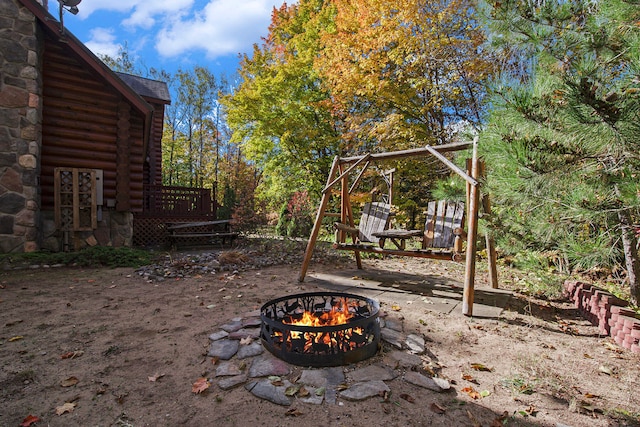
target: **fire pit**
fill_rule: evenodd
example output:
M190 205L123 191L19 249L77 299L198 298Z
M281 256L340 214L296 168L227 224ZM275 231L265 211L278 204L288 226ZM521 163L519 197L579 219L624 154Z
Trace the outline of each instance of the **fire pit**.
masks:
M377 351L380 338L380 329L378 316L379 303L371 299L353 294L325 292L292 295L269 301L261 307L261 337L263 344L271 353L285 361L296 365L317 367L336 366L358 362L374 355Z

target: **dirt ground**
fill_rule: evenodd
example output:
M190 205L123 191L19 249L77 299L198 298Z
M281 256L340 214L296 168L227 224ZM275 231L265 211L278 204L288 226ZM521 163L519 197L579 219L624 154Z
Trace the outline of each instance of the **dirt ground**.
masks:
M427 343L423 365L453 384L451 391L439 394L399 380L389 381L390 398L374 397L357 403L338 399L337 404L310 405L295 401L291 407L280 406L253 396L241 386L224 392L214 384L204 393L192 393L192 385L200 377L212 378L215 367L207 355L208 335L233 318L258 308L271 298L317 289L312 282L299 283L300 262L255 268L251 265L255 253L248 252L247 261L236 271L226 270L158 281L145 280L134 269L33 268L0 272L0 426L30 425L28 415L40 418L33 426L295 426L601 426L640 425L639 357L603 338L566 302L538 300L515 294L502 314L494 318L467 318L456 310L448 314L407 305L380 307L384 312L404 318L405 329L423 335ZM365 271L396 270L418 277L438 275L450 283L461 283L463 265L419 259L365 260ZM353 262L319 256L311 263L310 274L355 268ZM386 344L376 356L358 365L385 362ZM480 268L475 287L486 288L486 273ZM290 379L295 380L301 369L294 366ZM501 278L508 282L509 274L502 271Z

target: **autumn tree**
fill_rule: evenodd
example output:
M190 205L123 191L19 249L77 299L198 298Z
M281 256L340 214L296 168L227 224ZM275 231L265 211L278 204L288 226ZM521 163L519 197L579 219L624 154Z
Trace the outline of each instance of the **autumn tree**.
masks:
M640 158L638 147L640 124L640 7L637 3L618 0L604 2L575 0L565 1L544 0L528 1L503 0L489 3L486 10L494 50L503 57L503 73L495 83L494 111L487 131L480 140L490 166L489 185L496 202L499 223L510 244L517 248L556 251L560 259L571 268L583 269L610 267L619 262L625 265L633 302L640 303L640 267L633 224L637 222L640 205Z
M226 110L228 124L233 133L232 140L240 145L248 159L252 161L261 172L262 179L258 191L262 198L272 201L272 207L278 206L296 191L307 189L317 195L328 173L332 157L336 154L340 136L331 113L328 93L322 87L319 75L313 67L314 59L318 54L320 32L330 23L330 14L324 9L322 0L300 0L298 4L274 9L268 35L261 45L254 45L252 56L246 55L242 58L239 72L242 82L233 94L223 99Z
M316 62L337 111L345 121L344 136L350 143L349 150L385 150L439 144L450 142L461 123L476 127L480 125L484 114L483 102L485 95L483 84L493 73L493 63L489 54L482 51L484 34L475 16L474 0L440 0L436 1L402 0L392 2L381 0L335 0L335 25L327 29L322 38L322 49Z

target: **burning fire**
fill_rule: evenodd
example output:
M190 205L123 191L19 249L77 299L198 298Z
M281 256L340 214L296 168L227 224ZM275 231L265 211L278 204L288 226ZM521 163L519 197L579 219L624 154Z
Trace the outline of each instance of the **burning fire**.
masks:
M283 323L292 325L317 327L326 326L335 326L345 324L356 315L348 309L350 308L346 298L342 298L340 303L334 306L328 311L317 312L303 311L301 319L290 318L292 319L283 319Z
M360 326L337 331L325 332L304 332L291 330L290 335L284 340L291 349L297 348L305 353L329 353L337 351L343 352L355 349L367 343L365 332ZM289 325L313 327L336 326L346 324L356 316L357 306L355 302L349 303L346 298L342 298L338 304L331 304L331 309L324 309L312 312L300 309L295 310L294 315L285 317L281 322ZM276 335L282 337L282 333L276 332Z

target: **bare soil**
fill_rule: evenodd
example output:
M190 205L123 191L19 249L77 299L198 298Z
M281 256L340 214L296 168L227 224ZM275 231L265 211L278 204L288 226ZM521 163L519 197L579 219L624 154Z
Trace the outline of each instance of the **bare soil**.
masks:
M212 378L215 367L207 354L209 335L231 319L258 308L272 298L315 289L313 283L299 283L300 262L255 268L256 252L247 252L246 262L237 271L227 270L159 281L145 280L134 269L28 268L0 273L0 426L19 426L30 414L41 419L34 426L245 426L250 425L305 426L601 426L640 425L639 357L616 346L587 322L566 301L548 301L515 294L500 317L486 319L463 317L458 310L448 314L407 305L381 307L390 315L403 317L406 330L423 335L428 343L423 366L454 384L448 393L436 393L397 379L389 382L391 395L357 402L338 400L337 405L312 405L296 401L288 408L255 397L242 387L223 392L214 383L205 393L192 393L192 384L200 377ZM453 283L461 283L463 265L413 258L364 259L365 270L396 270L421 277L437 275ZM354 268L354 261L320 255L311 265L311 273ZM386 362L387 345L374 357L357 365ZM479 271L476 288L487 288L486 273ZM301 368L293 367L290 379L294 381ZM278 256L278 250L271 247L266 256ZM501 271L503 279L512 273Z

